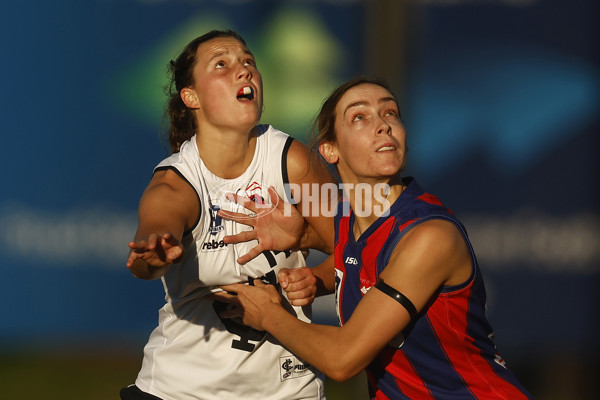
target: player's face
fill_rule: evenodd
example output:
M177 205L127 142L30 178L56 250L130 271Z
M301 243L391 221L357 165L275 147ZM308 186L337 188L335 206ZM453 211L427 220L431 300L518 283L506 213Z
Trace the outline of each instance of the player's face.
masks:
M220 128L230 128L248 131L257 124L260 119L262 110L262 78L257 68L254 57L247 47L237 40L229 37L211 39L199 45L196 56L196 64L193 71L194 82L193 93L197 101L197 107L192 107L198 110L197 119L199 131L208 126Z
M396 100L388 90L376 84L364 83L349 89L340 99L335 109L335 123L336 141L329 150L334 156L340 176L344 183L370 183L387 181L401 171L406 166L406 132L401 120Z

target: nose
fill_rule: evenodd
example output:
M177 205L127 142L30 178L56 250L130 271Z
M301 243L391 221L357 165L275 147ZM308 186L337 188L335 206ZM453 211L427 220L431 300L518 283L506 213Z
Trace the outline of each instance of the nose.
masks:
M244 79L249 80L253 77L251 70L244 65L244 63L240 63L238 70L236 73L237 77L237 79Z
M384 119L382 118L381 117L379 121L379 125L377 128L377 135L384 135L384 134L388 135L390 134L392 129L388 122Z

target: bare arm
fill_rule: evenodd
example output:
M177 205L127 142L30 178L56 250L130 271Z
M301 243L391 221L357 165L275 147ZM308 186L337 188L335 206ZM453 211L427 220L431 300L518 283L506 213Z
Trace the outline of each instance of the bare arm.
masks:
M143 194L138 209L138 226L134 240L129 243L130 252L126 264L135 277L143 279L156 279L164 276L172 263L178 262L183 257L183 248L181 241L183 233L197 218L199 211L199 204L194 190L175 173L170 170L156 172Z
M334 233L333 216L325 213L323 207L329 208L337 202L337 191L325 191L321 190L323 184L333 184L333 179L324 164L319 159L311 159L308 147L296 139L289 148L287 161L288 173L290 184L302 189L300 195L294 192L293 197L297 200L297 208L308 224L308 228L303 232L302 247L318 249L327 254L332 254L334 246ZM305 190L309 187L318 191L309 198Z
M336 327L304 323L286 312L279 304L279 298L275 289L256 282L257 286L239 285L224 286L225 290L237 292L239 296L232 296L232 301L242 302L244 322L257 329L267 330L299 357L314 365L334 380L344 380L355 375L365 368L381 350L409 324L410 316L407 310L395 300L377 289L371 288L359 303L352 316L343 327ZM463 239L457 229L449 222L436 220L427 222L411 230L396 247L388 265L381 274L388 284L408 297L420 312L440 287L466 281L471 273L470 258Z

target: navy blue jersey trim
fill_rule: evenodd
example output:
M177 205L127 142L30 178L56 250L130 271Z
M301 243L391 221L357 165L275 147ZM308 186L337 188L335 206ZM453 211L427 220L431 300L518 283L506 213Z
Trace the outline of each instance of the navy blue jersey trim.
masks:
M161 166L163 167L158 167L154 170L154 174L159 171L170 170L174 172L184 180L194 191L198 200L199 208L199 212L198 217L192 227L191 227L183 232L183 237L191 233L199 223L202 211L201 203L200 198L195 188L183 174L176 168L172 166Z
M415 221L404 228L400 234L395 237L395 240L386 243L386 248L382 250L378 258L379 265L377 267L378 276L388 264L392 253L401 239L411 230L415 227L427 221L437 219L449 221L457 227L463 238L471 256L472 272L468 279L463 283L452 286L445 286L441 288L441 293L446 293L461 289L465 287L473 280L474 280L477 268L477 263L473 249L469 241L465 230L459 222L445 215L431 215L429 216Z
M284 192L287 198L286 201L293 204L289 182L288 169L287 164L288 152L290 147L294 140L292 137L288 137L284 146L282 153L281 164L282 176L284 187Z

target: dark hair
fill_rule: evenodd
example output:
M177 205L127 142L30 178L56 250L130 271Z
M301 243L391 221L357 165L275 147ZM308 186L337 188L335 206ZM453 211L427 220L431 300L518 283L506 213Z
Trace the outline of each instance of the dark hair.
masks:
M199 45L215 38L228 37L236 39L246 47L246 43L242 36L231 30L213 30L205 34L194 39L186 45L175 61L171 60L168 66L169 82L165 88L165 92L168 97L166 114L170 120L170 125L167 130L166 134L170 147L172 153L178 152L182 143L192 137L196 132L196 125L194 114L184 103L180 95L181 89L194 85L193 70L197 61L196 55Z
M385 81L378 78L363 76L359 76L345 82L338 86L324 102L312 128L312 136L309 148L318 155L318 146L323 142L327 142L334 143L336 140L335 125L335 117L336 119L335 109L340 99L349 89L362 84L375 84L387 90L395 97L389 86Z

